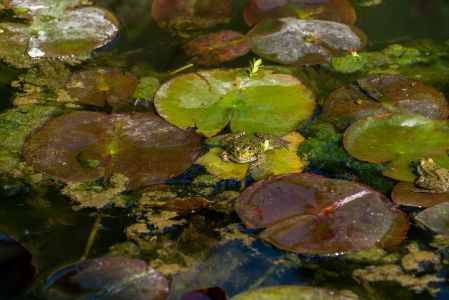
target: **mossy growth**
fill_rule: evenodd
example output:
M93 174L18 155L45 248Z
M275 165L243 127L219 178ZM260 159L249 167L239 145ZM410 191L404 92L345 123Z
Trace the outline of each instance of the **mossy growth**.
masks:
M385 177L381 173L385 166L378 164L369 163L360 161L354 158L347 153L342 146L342 134L336 132L335 128L329 123L322 121L318 118L303 134L307 137L299 149L298 153L301 157L309 162L308 167L304 172L310 172L317 173L333 177L337 177L352 180L369 185L379 192L386 193L393 188L395 181Z

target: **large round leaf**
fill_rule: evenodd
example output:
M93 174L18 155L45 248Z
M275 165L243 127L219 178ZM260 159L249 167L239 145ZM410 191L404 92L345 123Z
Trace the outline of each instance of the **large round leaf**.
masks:
M376 163L381 163L390 162L390 168L386 169L383 174L389 177L400 180L412 182L417 177L413 175L412 163L424 158L445 156L448 149L449 151L449 127L446 121L433 120L419 115L383 115L368 117L358 120L348 127L344 133L343 144L346 150L354 157L361 160Z
M25 159L33 168L50 176L64 180L77 181L93 181L104 176L109 176L115 173L120 173L131 179L131 187L140 187L151 184L161 183L185 170L197 157L200 146L200 139L196 134L185 132L171 125L152 113L143 113L131 115L125 114L114 114L110 115L94 112L76 112L52 119L28 138L24 146L23 153Z
M168 281L163 275L149 267L143 260L117 257L106 257L83 261L70 265L58 270L50 275L43 284L40 290L41 296L47 299L100 299L123 300L129 299L138 300L161 300L165 299L168 293Z
M435 232L442 235L449 235L449 201L444 202L426 209L416 215L416 220L420 222L425 226Z
M433 206L442 202L449 201L449 192L441 193L434 193L426 192L413 184L408 182L399 182L393 189L391 192L391 198L393 202L399 205L424 208Z
M351 50L352 51L360 50L365 46L366 38L362 32L354 27L340 23L318 20L302 20L294 18L282 18L274 20L267 20L258 24L247 34L249 42L251 46L251 50L260 56L272 61L284 64L293 64L295 65L323 63L329 61L332 55L344 54Z
M406 113L423 115L429 118L438 119L447 119L449 112L449 106L443 94L432 87L419 82L404 77L400 75L384 74L379 75L375 74L358 80L355 84L352 84L339 88L330 94L325 101L322 108L322 115L330 118L333 123L341 127L345 127L355 120L365 116L389 113L395 113L402 114Z
M330 179L312 174L289 174L272 177L258 182L249 187L241 194L236 203L236 211L247 227L252 228L267 228L260 234L261 238L282 249L298 253L313 254L331 254L366 249L374 247L388 247L399 243L404 239L408 228L408 223L403 214L393 208L383 195L367 187L357 183L343 180Z
M273 74L267 71L260 71L251 77L242 69L215 69L182 75L165 83L157 92L155 98L155 105L158 112L161 116L173 124L184 129L193 128L206 136L212 136L219 132L230 123L231 131L236 132L244 131L248 133L261 132L279 135L288 133L295 129L301 122L311 117L315 107L315 100L312 92L308 89L298 80L290 75L280 74Z
M346 0L322 0L318 1L302 0L250 0L244 10L243 14L245 21L250 27L266 19L275 19L285 17L296 17L302 19L309 19L307 18L326 20L348 24L353 24L356 19L356 14L354 9L350 3Z
M274 286L272 287L266 287L248 291L239 294L231 298L231 300L356 300L359 298L355 294L349 291L338 291L314 287L304 286Z

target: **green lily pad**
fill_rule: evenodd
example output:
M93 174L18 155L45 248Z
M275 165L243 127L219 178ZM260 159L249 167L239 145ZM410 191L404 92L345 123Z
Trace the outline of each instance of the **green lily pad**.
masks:
M299 146L304 139L298 132L293 132L289 134L281 137L288 143L288 149L282 148L273 149L262 154L264 160L256 167L250 169L250 163L240 163L229 161L224 161L220 156L225 149L219 148L213 148L207 153L196 161L196 164L204 166L209 173L222 179L229 179L242 180L248 175L248 171L255 180L259 180L270 176L291 173L300 173L304 168L306 163L302 162L297 154Z
M355 120L365 116L388 113L407 114L419 114L434 119L447 119L449 112L449 105L443 94L432 87L417 81L406 78L400 75L386 74L375 74L358 80L356 84L352 84L339 88L330 94L324 102L322 109L322 115L328 117L336 125L342 128L346 127Z
M252 51L262 57L272 61L284 64L300 65L309 64L316 64L329 62L333 55L341 55L351 51L357 51L364 48L366 41L366 36L358 29L349 25L329 21L317 20L302 20L294 18L282 18L274 20L267 20L257 24L247 35Z
M449 201L449 192L441 193L433 193L421 192L417 186L412 183L406 182L399 182L393 189L391 192L391 197L392 201L398 205L414 207L425 208L433 206L443 202Z
M84 56L95 50L108 44L117 37L119 30L118 20L108 11L102 8L93 6L86 6L78 8L72 8L75 2L59 1L41 1L43 5L30 1L18 1L16 5L24 4L25 11L32 13L29 25L10 23L0 23L0 41L2 45L0 52L0 58L10 65L23 68L31 67L38 62L34 58L49 57L74 62L76 58Z
M182 35L185 32L190 32L210 28L220 24L229 22L232 9L232 4L231 0L152 0L152 16L161 27L171 32Z
M183 50L185 54L190 60L193 63L197 65L211 66L236 59L237 58L245 55L250 51L250 47L246 40L245 36L237 32L229 30L224 30L217 32L199 36L183 46Z
M305 286L274 286L272 287L266 287L248 291L239 294L231 298L230 300L355 300L359 299L357 295L347 290L339 291L327 289Z
M58 179L69 181L94 181L102 177L108 177L115 173L120 173L130 179L130 188L137 188L152 184L162 183L185 170L197 157L200 147L200 139L196 134L185 132L171 125L152 113L124 114L108 114L93 112L75 112L52 119L28 138L24 146L23 155L28 164L38 171Z
M119 106L121 102L126 101L136 88L139 80L132 74L115 69L96 69L94 70L84 70L72 74L65 86L65 89L71 97L78 99L82 103L103 107L107 103L112 107Z
M445 201L445 202L438 204L424 210L416 215L415 219L434 232L438 234L445 235L449 235L449 201Z
M384 175L398 180L412 182L417 178L413 173L413 169L412 164L423 158L437 158L448 155L446 153L449 148L449 128L447 121L439 120L434 120L418 115L405 114L407 115L385 115L366 117L355 122L345 130L343 140L343 145L348 152L357 159L374 163L383 163L390 162L389 168L383 171Z
M214 136L229 124L232 132L245 132L249 133L262 132L277 135L285 134L292 131L302 122L311 117L315 107L315 101L313 93L298 80L292 76L283 74L273 74L268 71L260 71L251 77L243 69L212 69L214 70L202 71L181 75L165 83L156 93L154 102L157 112L169 122L183 129L193 129L206 136Z
M255 229L265 229L260 233L261 238L281 249L304 254L332 254L355 251L377 247L382 248L398 244L405 238L408 227L408 223L404 214L394 208L383 195L363 185L345 180L329 179L318 175L301 173L275 176L257 182L244 190L236 201L235 210L247 227Z
M250 0L244 9L243 16L246 23L250 27L266 19L275 19L285 17L296 17L300 19L316 19L325 20L348 24L353 24L356 19L356 12L350 3L346 0L322 0L318 1L300 0Z

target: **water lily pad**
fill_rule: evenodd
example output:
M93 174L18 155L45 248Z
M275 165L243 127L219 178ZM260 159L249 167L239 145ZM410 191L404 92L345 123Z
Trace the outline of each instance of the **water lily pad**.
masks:
M122 102L128 99L135 89L138 83L138 79L132 74L115 69L97 69L93 70L85 70L74 73L69 79L65 86L65 88L71 97L76 98L82 103L103 107L107 103L112 107L119 105Z
M224 150L220 148L213 148L207 153L201 157L196 161L196 164L203 165L209 173L222 179L228 179L243 180L246 176L248 172L249 168L249 163L235 163L231 161L223 161L220 155Z
M229 22L232 9L232 4L231 0L152 0L152 16L161 27L169 31L177 33L188 31L200 30L210 28L216 25Z
M435 119L447 119L449 112L449 105L443 94L432 87L411 79L406 78L400 75L384 74L372 75L358 80L356 84L352 84L339 88L330 94L325 101L322 108L322 115L328 117L339 127L345 127L355 120L365 116L389 113L408 114L418 114Z
M95 259L87 260L64 267L49 275L41 288L40 294L46 299L110 299L163 300L168 295L168 280L161 274L146 265L144 261L138 259L134 259L117 257L105 257Z
M231 300L356 300L360 298L350 291L345 290L341 291L305 286L274 286L272 287L266 287L248 291L239 294L231 298Z
M312 92L293 76L282 74L273 74L268 71L260 71L251 78L244 69L213 69L179 76L165 83L156 93L154 102L159 115L178 127L185 129L192 128L206 136L214 136L229 124L232 132L245 132L249 133L260 132L281 135L293 131L301 122L310 118L315 108L315 100Z
M250 47L246 40L245 36L237 32L229 30L224 30L214 33L207 34L196 38L183 46L183 50L185 54L190 60L193 63L197 65L211 66L236 59L237 58L245 55L250 51Z
M118 173L122 174L130 179L130 186L134 188L152 184L161 183L185 170L197 157L200 146L200 139L196 134L185 132L171 125L152 113L140 113L132 115L124 114L107 114L95 112L74 112L51 120L29 137L24 146L23 154L27 163L36 170L55 178L70 181L94 181L102 177Z
M316 19L325 20L348 24L353 24L356 19L356 14L354 9L350 3L346 0L322 0L318 1L300 0L250 0L244 10L243 15L245 21L250 27L266 19L275 19L285 17L295 17L301 19Z
M448 155L446 153L449 148L449 128L447 121L439 120L434 120L418 115L408 115L385 115L368 117L360 119L348 127L344 133L343 142L344 147L351 155L360 160L376 163L383 163L390 162L389 168L382 172L384 175L398 180L412 182L417 178L413 173L413 169L412 164L420 159L427 158L435 158Z
M427 208L446 201L449 201L449 192L443 193L437 193L417 192L421 190L412 183L406 182L399 182L393 189L391 193L391 198L393 202L399 205L406 206Z
M209 288L205 288L193 291L187 292L179 296L178 300L227 300L228 298L225 291L222 288L218 287L211 287Z
M415 219L434 232L438 234L445 235L449 235L449 202L448 201L438 204L424 210L416 215Z
M38 3L31 1L10 1L10 5L23 5L24 11L31 13L32 17L28 25L11 23L0 23L1 32L0 37L3 46L0 52L0 58L12 66L24 68L29 67L37 63L33 58L50 57L73 62L76 58L88 54L92 51L106 45L117 37L119 30L118 20L108 11L102 8L93 6L86 6L72 9L76 1L42 1Z
M383 195L367 187L357 183L343 180L329 179L317 175L307 174L286 174L259 181L243 191L236 203L236 211L247 227L258 229L266 228L259 236L279 248L297 253L312 254L331 254L354 251L376 247L381 248L398 244L405 238L408 227L408 223L403 213L394 209Z
M267 20L257 24L247 35L253 52L262 57L272 61L284 64L300 65L307 64L317 64L329 61L333 55L344 54L351 50L358 51L365 47L366 39L365 35L358 29L349 25L329 21L317 20L302 20L294 18L282 18L274 20Z
M210 205L212 202L203 197L195 196L191 197L177 197L169 199L165 204L160 207L163 209L173 211L180 213L193 213L198 211Z

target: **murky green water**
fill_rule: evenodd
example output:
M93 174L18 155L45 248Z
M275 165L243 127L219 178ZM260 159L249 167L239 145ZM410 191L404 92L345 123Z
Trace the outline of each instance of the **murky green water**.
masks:
M218 228L240 222L235 214L227 215L216 212L206 211L187 216L188 225L170 231L164 235L154 236L160 241L148 245L143 258L150 260L160 259L165 262L181 265L190 259L200 261L198 265L171 276L171 293L169 299L173 299L182 292L192 289L217 285L223 287L230 296L255 287L286 284L299 284L341 289L349 289L361 295L361 299L449 299L449 290L446 282L434 283L441 291L433 296L426 292L415 294L395 283L377 283L367 287L357 283L351 276L351 271L367 264L343 261L336 257L313 257L299 256L279 250L261 241L255 241L250 247L238 239L219 244ZM32 261L38 272L34 278L41 279L58 267L76 261L81 258L97 214L92 210L72 211L68 199L54 190L38 189L30 193L8 198L5 193L0 200L0 229L27 247L32 256ZM152 20L150 12L151 0L100 0L95 2L109 9L117 15L125 29L116 45L110 47L115 50L113 57L101 56L96 60L89 62L89 66L113 66L145 72L150 69L160 72L172 71L188 63L180 49L181 41L171 36ZM449 2L445 0L386 0L384 4L369 8L357 8L358 19L355 25L364 31L369 39L367 50L381 49L392 43L412 43L417 39L430 39L440 44L449 39ZM135 217L130 209L105 210L89 257L99 257L111 252L110 246L128 241L123 229L134 223ZM16 71L0 65L0 110L11 107L13 91L8 85L17 75ZM241 10L248 1L234 0L232 23L220 27L246 32L247 28L241 16ZM422 228L413 224L407 238L407 243L416 241L426 250L433 236ZM247 67L251 54L222 65L228 67ZM447 251L442 253L445 266L439 270L437 275L447 281ZM16 299L25 299L33 297L27 290L14 295ZM240 224L236 227L243 233L253 233ZM25 287L32 287L39 281L35 279ZM442 87L448 92L448 82ZM126 249L128 255L134 255L130 249ZM0 255L0 271L3 266ZM177 256L176 251L183 252Z

